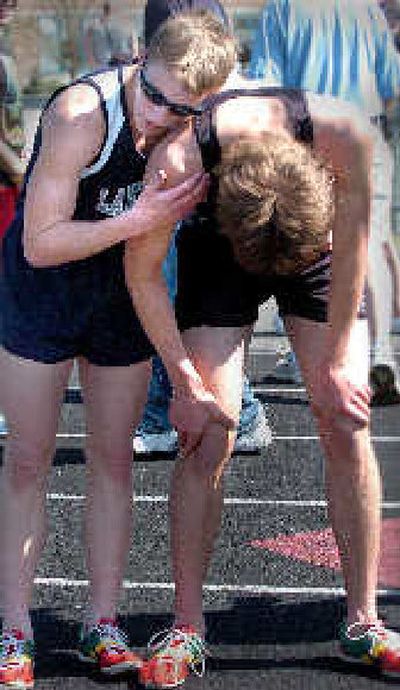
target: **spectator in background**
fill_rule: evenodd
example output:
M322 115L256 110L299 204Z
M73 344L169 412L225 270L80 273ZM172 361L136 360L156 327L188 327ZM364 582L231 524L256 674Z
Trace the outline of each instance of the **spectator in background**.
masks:
M15 60L13 59L8 32L8 28L14 17L17 5L15 0L0 0L0 243L14 216L16 201L23 179L25 168L23 154L25 142L24 137L22 103L20 90L17 78ZM6 434L6 424L4 415L0 412L0 434Z
M171 394L171 388L167 373L161 360L157 355L153 360L153 371L144 416L135 436L133 444L136 453L167 452L176 452L178 444L176 431L172 427L169 420L168 411ZM255 396L246 377L243 386L242 408L235 446L235 452L259 453L271 443L271 432L262 403ZM145 7L144 22L144 41L146 47L160 24L170 16L186 9L204 9L211 12L218 17L225 26L230 26L230 20L222 4L217 0L148 0ZM171 299L174 299L176 291L176 255L175 238L173 238L163 268Z
M379 128L383 123L386 102L400 94L400 57L396 50L390 28L378 3L374 0L360 0L350 3L345 0L321 0L311 3L304 0L268 0L264 6L258 32L253 47L250 74L266 83L309 90L321 94L336 96L359 105L376 125L375 156L373 170L374 191L371 210L371 231L368 278L370 300L369 319L372 338L371 361L371 383L375 384L372 404L391 404L399 401L399 377L391 342L393 279L388 265L385 248L391 237L391 184L392 156ZM378 381L374 375L376 366L380 374ZM388 380L394 383L388 391Z
M400 98L398 97L389 101L386 106L387 128L387 138L393 152L394 162L393 185L392 184L394 212L392 215L394 222L393 231L400 235ZM400 258L394 242L394 236L386 247L388 263L393 275L395 288L394 301L394 310L393 329L395 333L400 333ZM396 47L400 53L400 4L399 0L385 0L382 4L382 8L385 13L389 25L393 33Z
M380 3L381 8L385 14L387 21L393 33L394 41L397 50L400 50L400 4L399 0L382 0Z
M114 66L118 64L131 61L133 52L132 50L131 39L122 32L120 27L111 19L111 7L109 3L105 2L102 7L101 15L96 17L91 22L88 28L85 39L85 49L87 64L91 70Z

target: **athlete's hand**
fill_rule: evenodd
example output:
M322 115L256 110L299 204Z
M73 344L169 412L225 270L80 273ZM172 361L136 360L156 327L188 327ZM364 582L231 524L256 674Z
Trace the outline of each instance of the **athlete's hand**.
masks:
M340 418L349 419L361 427L367 425L370 417L370 404L371 390L367 384L360 383L353 374L351 367L347 364L340 364L324 363L319 366L311 390L311 407L321 418L326 420L328 427L331 419L337 424Z
M144 185L143 189L132 210L136 221L132 226L131 238L137 235L142 236L161 226L173 227L179 221L195 209L196 205L205 199L209 181L209 176L203 172L197 173L178 185L169 188L166 173L159 169L151 180Z
M235 429L235 420L222 410L213 394L204 388L201 382L197 383L184 390L175 391L171 400L169 413L171 424L177 429L179 440L180 454L184 457L194 452L201 443L205 431L210 424L220 424L228 429Z

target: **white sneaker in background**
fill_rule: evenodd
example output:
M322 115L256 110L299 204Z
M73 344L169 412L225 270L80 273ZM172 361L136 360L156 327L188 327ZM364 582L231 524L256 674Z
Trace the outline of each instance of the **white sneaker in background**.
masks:
M176 430L172 429L167 431L159 433L138 432L133 439L133 451L138 454L157 453L172 453L177 451L178 447L178 436Z
M289 383L302 384L302 377L301 372L294 355L292 352L288 352L279 359L275 367L271 372L271 377L282 383Z
M233 452L238 454L243 453L260 453L272 443L272 432L268 422L264 408L259 402L257 414L250 428L238 435L236 439Z
M1 412L0 415L0 437L3 436L5 436L7 433L7 427L5 418L3 414Z

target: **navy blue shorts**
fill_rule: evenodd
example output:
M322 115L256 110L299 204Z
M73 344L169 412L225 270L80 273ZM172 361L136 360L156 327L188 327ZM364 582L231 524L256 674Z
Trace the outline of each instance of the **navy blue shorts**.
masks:
M45 363L54 363L81 356L93 364L101 366L128 366L148 359L155 354L154 348L145 333L135 312L124 281L122 257L122 248L113 251L109 250L93 257L54 268L37 269L30 266L19 257L8 258L1 280L1 341L4 348L17 356ZM18 254L21 250L10 242L6 250Z
M328 304L331 276L331 252L325 252L311 265L298 273L286 276L279 275L257 276L242 269L235 259L228 239L215 231L215 226L206 221L199 222L194 218L183 223L177 239L178 257L178 290L176 300L176 313L179 326L181 330L203 325L222 327L230 327L251 325L257 320L259 306L273 295L276 299L281 317L292 315L318 322L327 322ZM366 317L364 300L359 311L359 317Z

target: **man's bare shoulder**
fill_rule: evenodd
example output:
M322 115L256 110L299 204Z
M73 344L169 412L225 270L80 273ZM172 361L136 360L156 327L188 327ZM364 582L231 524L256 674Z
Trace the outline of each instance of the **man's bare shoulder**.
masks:
M43 119L43 143L41 155L52 158L66 156L68 161L76 158L77 165L81 167L88 164L93 160L101 146L105 133L105 124L98 94L94 88L86 84L76 84L67 88L56 97L44 114Z
M146 171L146 179L151 178L157 170L163 170L166 174L166 186L170 187L178 184L197 172L201 172L202 166L201 155L193 131L190 127L187 126L181 129L175 130L164 137L162 141L155 147L150 155Z

